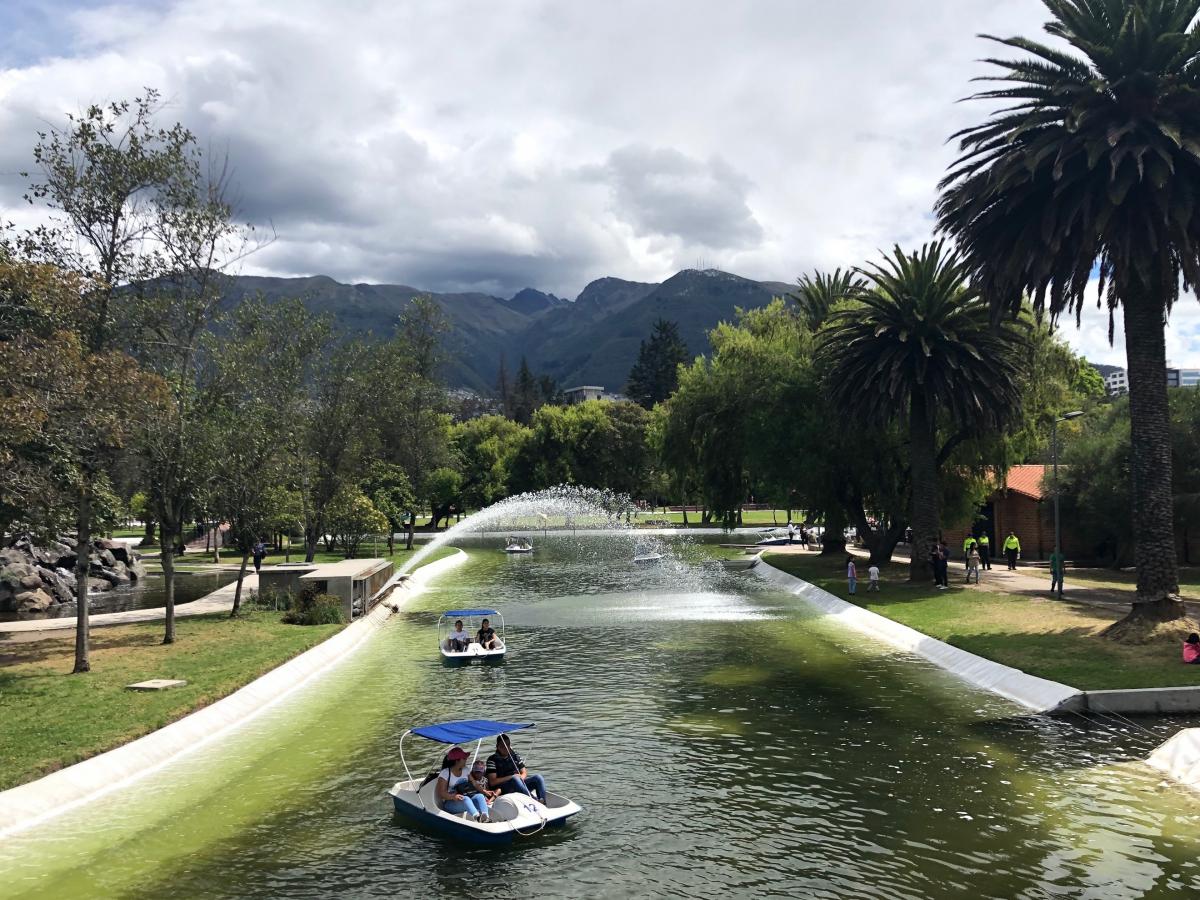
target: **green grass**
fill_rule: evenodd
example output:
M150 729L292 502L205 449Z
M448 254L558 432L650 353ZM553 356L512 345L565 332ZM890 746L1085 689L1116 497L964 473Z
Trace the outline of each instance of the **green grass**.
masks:
M865 578L860 578L858 595L849 597L842 558L772 554L766 556L766 562L836 595L962 649L1033 674L1085 690L1200 685L1200 667L1181 664L1179 645L1166 643L1137 646L1118 644L1101 637L1098 633L1120 616L1116 611L1084 605L990 591L955 583L946 591L937 591L932 584L907 584L907 566L885 566L881 593L865 595Z
M1134 590L1136 583L1136 573L1104 568L1069 568L1066 572L1067 583L1075 582L1108 589L1121 590ZM1182 567L1179 572L1181 593L1189 599L1200 600L1200 569L1193 567Z
M743 527L786 527L788 513L784 510L744 510L743 515ZM674 525L683 525L683 512L641 512L636 522L668 520ZM689 511L687 515L689 527L709 527L717 529L721 527L719 522L702 523L700 511ZM803 514L797 510L792 510L792 521L799 524L803 519Z
M213 566L211 554L189 552L176 561L175 570L194 572L207 570ZM424 548L425 544L416 544L413 551L405 551L402 544L398 545L397 552L388 557L386 545L381 543L378 547L380 558L390 559L399 568L409 559ZM315 563L339 562L346 558L344 552L334 552L318 551L314 558ZM223 549L220 556L222 566L238 566L242 557L233 549ZM457 550L452 547L442 547L425 559L423 565L453 554ZM149 571L161 572L160 558L156 555L143 557ZM265 565L285 563L285 553L268 553L264 561ZM359 558L373 557L372 547L369 543L360 548ZM303 548L299 548L299 552L293 552L290 556L291 563L304 562ZM248 571L252 570L252 560L248 564Z
M96 629L92 634L91 673L72 676L74 632L55 632L54 636L34 642L0 644L0 760L0 789L6 789L118 746L161 727L228 694L342 629L340 625L305 627L282 624L278 613L254 610L234 620L223 614L177 619L177 643L163 646L161 622ZM160 692L135 692L124 689L127 684L152 678L185 679L188 685Z

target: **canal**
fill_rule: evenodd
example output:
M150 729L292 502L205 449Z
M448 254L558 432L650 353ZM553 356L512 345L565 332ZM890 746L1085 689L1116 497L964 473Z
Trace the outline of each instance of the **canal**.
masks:
M622 897L1194 897L1200 889L1200 804L1137 762L1187 721L1149 719L1137 723L1035 718L922 662L846 632L746 573L726 573L693 543L656 568L633 567L626 542L582 537L541 540L533 557L506 557L492 540L467 543L471 560L434 584L343 665L241 728L124 788L0 845L0 896L45 897ZM585 808L567 827L501 850L467 849L408 829L394 818L386 790L402 776L397 739L412 724L473 716L537 722L538 729L514 738L531 768ZM491 605L504 611L511 653L501 667L446 668L438 657L434 628L440 610ZM441 753L428 744L420 768L427 770Z

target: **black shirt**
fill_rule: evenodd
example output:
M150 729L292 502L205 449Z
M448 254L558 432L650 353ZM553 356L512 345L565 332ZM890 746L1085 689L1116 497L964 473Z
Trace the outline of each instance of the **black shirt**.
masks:
M480 644L485 644L495 637L495 632L493 628L489 627L479 629L477 638Z
M495 753L488 757L486 765L486 771L489 777L493 774L498 778L505 778L513 775L517 775L524 766L523 758L514 750L510 750L508 757Z

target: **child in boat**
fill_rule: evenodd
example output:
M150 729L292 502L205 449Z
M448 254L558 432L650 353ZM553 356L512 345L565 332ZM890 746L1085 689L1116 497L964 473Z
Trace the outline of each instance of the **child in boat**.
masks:
M1200 634L1191 632L1183 644L1182 653L1182 661L1186 664L1200 664Z
M499 790L490 789L487 782L485 761L481 759L476 759L469 774L470 783L475 792L484 796L489 804L500 794Z

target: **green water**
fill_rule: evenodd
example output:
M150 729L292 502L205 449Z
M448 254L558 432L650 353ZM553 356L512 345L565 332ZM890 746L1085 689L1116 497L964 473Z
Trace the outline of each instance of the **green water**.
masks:
M1036 719L913 658L887 652L820 619L748 574L726 575L708 566L634 570L622 546L582 540L541 541L533 558L508 558L489 545L415 601L349 660L236 731L102 799L0 844L0 895L39 897L468 897L494 893L506 897L1192 897L1200 893L1200 803L1136 762L1186 721L1149 719L1138 724ZM394 818L386 790L402 776L397 738L409 725L469 716L535 720L538 734L515 740L532 768L586 809L566 827L503 850L469 849L412 831ZM434 627L438 610L494 604L506 613L511 654L502 667L445 668L437 656ZM430 744L422 770L439 754Z

